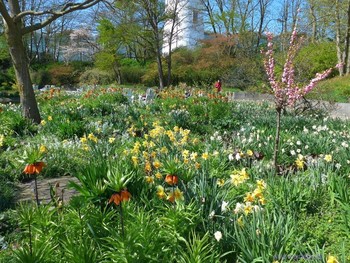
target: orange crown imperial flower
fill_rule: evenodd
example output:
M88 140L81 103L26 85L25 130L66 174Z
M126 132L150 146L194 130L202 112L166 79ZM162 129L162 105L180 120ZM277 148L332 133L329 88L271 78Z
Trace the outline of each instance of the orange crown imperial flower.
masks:
M166 183L170 185L176 185L178 182L178 176L174 175L172 175L168 174L167 176L166 174L165 181Z
M22 171L26 174L39 174L42 170L45 165L45 163L43 162L36 162L32 164L27 164L24 170Z
M126 201L130 200L131 196L131 195L127 190L123 190L120 192L116 193L111 196L108 202L109 204L113 202L115 204L118 206L122 201Z

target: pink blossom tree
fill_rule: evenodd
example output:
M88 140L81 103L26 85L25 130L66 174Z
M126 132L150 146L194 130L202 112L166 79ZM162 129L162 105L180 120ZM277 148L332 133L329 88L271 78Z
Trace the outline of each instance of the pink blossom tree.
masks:
M315 77L305 86L299 86L295 80L295 73L293 61L300 47L300 41L298 41L296 28L294 28L290 41L286 59L283 69L282 75L279 80L275 71L275 63L273 47L273 37L272 33L267 33L268 44L267 49L261 51L264 56L264 67L268 77L270 87L274 95L276 114L276 131L273 160L276 174L278 171L278 157L280 138L281 113L285 108L294 106L295 102L307 94L315 87L318 82L326 78L331 72L332 68L328 69L321 73L317 73Z

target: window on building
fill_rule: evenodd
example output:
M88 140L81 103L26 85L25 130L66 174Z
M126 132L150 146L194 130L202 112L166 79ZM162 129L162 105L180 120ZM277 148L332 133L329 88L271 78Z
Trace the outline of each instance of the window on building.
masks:
M194 24L198 23L198 18L199 14L198 10L194 10L192 11L193 15L193 22Z

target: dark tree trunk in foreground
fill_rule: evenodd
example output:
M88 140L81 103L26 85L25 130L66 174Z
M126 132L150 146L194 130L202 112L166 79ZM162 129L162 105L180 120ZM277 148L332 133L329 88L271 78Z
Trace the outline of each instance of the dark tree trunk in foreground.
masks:
M29 72L29 64L26 50L23 41L22 34L20 33L21 23L18 23L18 25L13 25L16 27L11 29L7 24L5 32L7 42L10 48L10 53L12 60L15 72L17 82L16 84L19 91L20 97L20 101L22 108L22 113L25 118L30 119L36 123L40 123L41 119L34 92Z
M68 13L88 8L102 1L103 0L88 0L76 2L68 1L68 0L56 7L58 9L54 10L51 7L46 10L37 11L33 10L21 10L20 0L0 0L0 13L3 20L6 38L15 72L17 85L20 96L20 101L22 108L22 112L24 117L36 123L40 123L41 119L29 72L29 64L27 51L23 39L24 36L37 30L41 29L50 24L50 23ZM28 17L39 22L26 26L23 24L23 20Z

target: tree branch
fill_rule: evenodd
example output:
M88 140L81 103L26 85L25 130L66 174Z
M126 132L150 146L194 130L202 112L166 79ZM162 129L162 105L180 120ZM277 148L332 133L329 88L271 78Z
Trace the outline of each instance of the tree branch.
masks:
M7 24L11 24L12 23L12 19L11 19L10 15L9 15L5 5L2 0L0 2L0 13L5 21L6 21Z
M79 3L73 4L75 3L68 3L65 5L59 10L47 10L39 12L37 12L30 10L25 11L20 13L15 17L14 16L14 21L19 21L17 20L21 19L26 16L35 16L50 15L50 17L43 21L43 22L32 25L25 27L21 30L23 35L37 30L42 28L46 26L58 18L66 14L79 10L87 9L87 8L91 7L96 4L103 1L104 0L86 0L85 2Z

